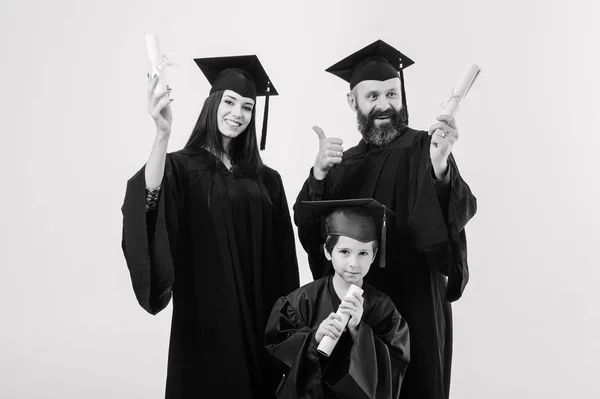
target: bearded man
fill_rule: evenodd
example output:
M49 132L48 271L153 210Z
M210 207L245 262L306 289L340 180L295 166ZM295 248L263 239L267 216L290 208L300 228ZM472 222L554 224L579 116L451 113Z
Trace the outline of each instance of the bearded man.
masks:
M302 201L373 198L395 212L395 218L388 218L387 229L382 229L387 248L382 248L378 255L381 267L372 269L366 280L390 297L410 327L410 360L401 389L400 398L440 399L449 397L452 348L452 318L451 303L460 298L468 280L465 226L476 212L476 200L461 176L451 152L459 137L454 117L447 115L440 116L427 132L409 128L403 72L413 61L380 39L326 70L351 83L347 98L351 109L356 112L361 139L358 145L344 151L341 139L326 136L320 128L314 127L320 142L318 155L294 207L294 218L302 245L308 254L310 268L315 280L331 272L320 246L323 224L319 215L297 205Z

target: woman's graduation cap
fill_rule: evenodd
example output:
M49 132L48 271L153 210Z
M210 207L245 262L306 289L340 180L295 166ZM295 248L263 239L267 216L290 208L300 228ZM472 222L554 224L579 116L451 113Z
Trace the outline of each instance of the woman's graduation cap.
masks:
M326 70L331 73L350 83L351 90L359 83L366 80L373 80L384 81L396 77L400 77L403 102L403 106L406 107L406 98L404 86L403 70L415 63L412 60L390 45L381 40L377 40L340 61Z
M263 121L260 149L264 150L266 143L266 136L268 119L269 97L278 94L256 55L239 56L200 58L193 59L202 71L211 85L210 94L222 90L232 90L241 96L251 98L255 101L257 96L265 96L264 120Z
M303 206L311 209L321 216L329 216L326 220L325 229L327 236L331 235L346 236L362 242L368 242L378 240L378 226L381 225L381 242L380 267L385 267L386 263L386 228L388 216L395 216L395 213L374 199L369 198L367 199L327 200L323 201L302 201ZM345 212L351 208L353 212Z

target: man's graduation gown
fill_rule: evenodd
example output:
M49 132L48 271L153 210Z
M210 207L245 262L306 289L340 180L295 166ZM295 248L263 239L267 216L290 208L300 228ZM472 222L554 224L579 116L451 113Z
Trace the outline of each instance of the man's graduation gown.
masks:
M450 302L460 298L468 281L468 274L465 226L476 212L476 199L461 177L453 157L449 158L449 190L440 190L433 178L430 156L430 137L427 133L407 128L393 143L381 149L371 148L363 140L356 146L346 151L340 164L334 166L323 181L318 181L310 175L298 196L294 211L294 218L301 243L308 254L310 268L315 279L329 273L321 247L323 241L321 217L299 206L300 201L360 198L373 198L394 211L397 216L387 222L386 268L373 267L366 278L371 284L389 296L408 323L411 337L411 359L402 388L401 398L438 399L448 398L449 392L452 349L452 319Z

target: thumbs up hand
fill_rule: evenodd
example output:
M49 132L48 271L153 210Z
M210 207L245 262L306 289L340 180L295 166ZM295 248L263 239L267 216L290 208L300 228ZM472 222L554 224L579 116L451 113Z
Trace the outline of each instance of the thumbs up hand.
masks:
M312 126L319 139L319 151L317 155L313 169L313 175L318 180L323 180L333 165L338 164L342 161L343 149L342 145L344 140L332 137L328 139L321 128L317 126Z

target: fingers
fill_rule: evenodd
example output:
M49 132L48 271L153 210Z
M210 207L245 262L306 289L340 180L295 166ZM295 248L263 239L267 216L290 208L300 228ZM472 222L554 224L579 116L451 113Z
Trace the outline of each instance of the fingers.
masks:
M356 306L360 305L360 303L356 297L352 295L343 297L342 304L345 302L353 305Z
M162 98L150 112L150 113L153 117L157 117L165 107L168 107L174 99L170 99L166 96Z
M348 314L352 317L356 315L359 311L359 307L349 302L342 302L339 307L340 311L344 312Z
M364 304L364 299L362 295L356 292L354 292L352 293L354 297L356 297L358 301L359 301L361 305Z
M168 97L171 92L171 88L167 88L167 90L162 91L153 95L149 102L148 107L151 114L159 111L170 104L172 100Z
M165 89L167 90L163 90L156 93L152 96L152 102L155 103L156 103L162 99L163 97L164 96L168 94L172 91L170 88Z
M457 141L459 136L458 131L449 125L443 122L438 123L434 124L429 128L428 134L431 135L437 134L442 138L449 138L449 135Z
M325 150L325 155L330 158L340 158L340 161L343 155L343 152L341 151L335 150L337 151L331 150Z
M342 333L344 328L341 323L343 322L343 320L340 316L335 313L331 313L328 317L328 318L323 321L321 325L323 327L327 327L334 330L330 330L339 333L340 334Z
M151 99L159 79L157 78L159 78L158 74L155 74L155 75L151 77L149 73L148 75L149 82L148 91L148 97L149 101Z
M324 150L330 150L332 151L343 152L343 147L340 145L331 143L328 141L323 141L321 145L323 151ZM332 139L327 139L330 140Z
M327 325L323 325L321 329L321 333L322 332L324 336L328 336L333 339L336 340L340 337L341 333L336 330L333 326Z
M351 303L355 306L358 307L362 306L364 299L361 294L355 292L350 295L343 298L343 301Z
M439 121L447 123L450 126L454 129L457 129L457 125L456 122L455 117L451 115L443 114L444 115L439 115L436 119Z
M332 320L335 320L341 323L342 321L343 323L343 319L340 316L335 313L332 312L329 316Z
M437 130L441 130L446 132L449 134L458 134L456 130L449 125L443 122L439 122L434 124L429 128L429 130L430 134L436 131Z
M316 133L320 140L322 140L326 139L326 136L324 132L321 128L317 126L313 126L312 128Z
M435 123L430 126L428 132L429 135L433 134L436 130L441 130L445 131L449 130L453 130L450 126L443 122L437 122L439 123Z

